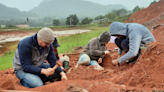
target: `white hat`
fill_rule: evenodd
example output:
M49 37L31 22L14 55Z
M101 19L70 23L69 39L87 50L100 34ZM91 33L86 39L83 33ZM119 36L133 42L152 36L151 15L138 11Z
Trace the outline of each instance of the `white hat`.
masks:
M52 30L52 29L45 27L40 30L39 31L37 34L37 37L41 40L47 43L52 43L54 40L54 36Z

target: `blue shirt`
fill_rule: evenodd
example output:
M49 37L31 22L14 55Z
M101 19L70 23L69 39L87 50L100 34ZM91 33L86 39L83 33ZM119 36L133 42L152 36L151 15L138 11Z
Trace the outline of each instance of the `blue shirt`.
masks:
M18 45L19 60L20 60L22 70L25 72L36 74L40 74L41 73L41 69L43 69L39 67L35 65L34 66L34 61L32 61L32 55L36 53L34 53L32 52L32 48L35 47L40 53L40 55L42 55L46 48L48 48L51 50L48 53L48 55L46 59L48 60L51 66L51 67L55 66L57 60L55 56L55 53L54 53L52 44L50 44L50 46L45 48L39 46L37 40L37 34L36 34L32 36L24 39L21 41L20 42ZM59 66L55 71L55 72L59 73L63 71L62 70ZM37 61L37 63L43 63L38 61Z

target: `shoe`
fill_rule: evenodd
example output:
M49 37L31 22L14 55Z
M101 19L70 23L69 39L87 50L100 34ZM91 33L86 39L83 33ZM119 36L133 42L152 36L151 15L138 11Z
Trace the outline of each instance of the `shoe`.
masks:
M128 63L130 64L134 64L138 61L137 60L133 60L135 61Z
M139 58L139 54L137 54L137 56L131 59L130 59L128 63L131 64L135 64L136 63L138 58Z
M49 81L51 83L57 81L61 81L61 77L59 78L55 78Z

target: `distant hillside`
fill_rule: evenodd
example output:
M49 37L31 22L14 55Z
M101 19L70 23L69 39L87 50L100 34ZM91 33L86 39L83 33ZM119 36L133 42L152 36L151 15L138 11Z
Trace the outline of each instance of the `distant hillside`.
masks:
M4 19L15 18L28 17L36 17L37 15L33 13L29 12L24 12L26 11L21 12L21 11L15 8L11 8L6 6L2 4L0 4L0 19Z
M84 17L88 16L89 17L95 17L95 16L107 14L109 12L110 12L115 9L115 10L124 8L125 9L127 10L128 9L124 6L120 4L114 5L106 5L108 6L98 4L96 3L91 2L82 0L45 0L41 2L39 6L34 8L35 9L33 9L29 11L35 13L39 16L50 16L61 17L59 18L64 17L66 17L70 15L71 14L77 14L77 16Z

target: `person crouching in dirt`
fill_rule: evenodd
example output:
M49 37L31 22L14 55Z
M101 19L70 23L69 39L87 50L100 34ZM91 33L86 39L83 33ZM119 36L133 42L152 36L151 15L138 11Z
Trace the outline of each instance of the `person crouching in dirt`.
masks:
M113 22L110 26L109 30L111 35L118 37L115 40L115 44L119 47L118 54L118 55L117 59L116 59L111 62L115 65L119 64L117 65L123 64L123 62L135 64L135 62L136 62L138 58L141 53L141 48L140 50L141 45L147 46L146 45L147 43L154 42L156 41L154 37L150 31L144 26L140 24L136 23L125 23L117 22ZM126 52L125 53L121 58L122 51Z
M20 84L24 86L29 88L33 88L41 86L46 82L56 78L60 78L63 80L68 80L67 77L61 68L59 67L55 70L51 67L54 67L56 63L57 59L56 59L52 44L51 44L54 40L54 38L52 30L49 28L46 27L39 30L39 32L32 36L26 38L19 42L18 47L13 58L13 67L16 77L20 80ZM49 61L49 63L44 63L45 59Z
M55 55L57 59L62 65L61 67L60 65L61 69L63 69L66 73L68 71L69 67L69 57L67 55L63 54L58 54L58 52L57 48L60 47L60 46L56 37L54 37L54 42L52 43L55 54Z
M94 65L96 70L103 70L105 69L98 64L101 64L103 60L105 54L109 54L111 52L107 50L105 50L106 45L110 40L110 36L109 32L105 31L104 31L99 37L93 38L88 42L84 49L81 53L79 57L79 59L75 67L76 68L80 65Z

